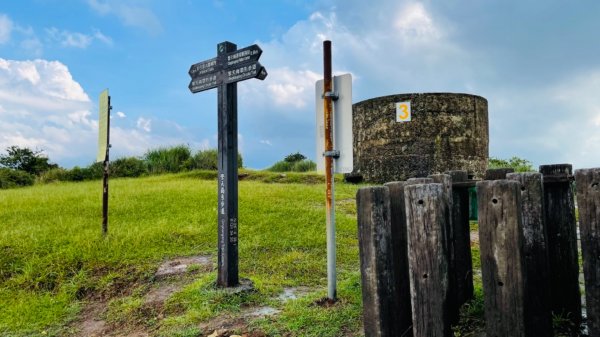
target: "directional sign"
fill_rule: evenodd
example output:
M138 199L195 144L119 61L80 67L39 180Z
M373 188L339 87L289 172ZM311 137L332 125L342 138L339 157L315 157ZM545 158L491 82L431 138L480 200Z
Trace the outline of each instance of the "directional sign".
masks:
M227 69L225 73L225 83L232 83L241 81L253 78L258 78L262 81L267 75L266 71L259 62L255 62L248 64L242 64L236 67L232 67Z
M217 58L212 59L197 63L191 66L189 72L188 70L189 75L193 78L197 76L202 76L207 74L216 72L218 70L217 65Z
M191 92L195 93L214 88L218 88L218 212L217 218L218 228L218 271L217 282L218 286L231 287L235 286L239 283L238 270L238 193L237 156L238 152L237 107L237 82L253 78L264 80L267 75L267 71L258 61L263 52L258 45L252 45L238 50L235 44L228 42L224 42L217 45L217 57L192 65L188 72L192 79L188 87Z
M267 77L267 72L258 61L262 53L262 49L255 44L250 46L231 52L221 54L217 57L197 63L191 66L188 72L192 79L188 87L191 92L195 93L218 87L223 84L229 84L253 78L263 80Z
M258 45L254 44L254 45L249 46L231 53L227 54L227 68L242 63L248 63L256 61L261 57L262 51Z
M193 77L193 78L188 87L192 93L195 93L214 88L218 87L219 83L218 82L218 77L216 73L205 75L201 77Z

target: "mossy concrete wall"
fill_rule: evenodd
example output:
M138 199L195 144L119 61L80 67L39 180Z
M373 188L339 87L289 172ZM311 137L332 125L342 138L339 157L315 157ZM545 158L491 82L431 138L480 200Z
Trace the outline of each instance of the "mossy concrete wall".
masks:
M354 167L353 175L360 175L367 181L380 183L405 180L412 177L421 177L450 170L466 170L475 177L482 177L487 167L489 138L488 111L487 100L483 97L466 94L444 93L423 93L421 94L399 94L369 99L353 105ZM408 122L396 122L396 102L411 101L412 120Z

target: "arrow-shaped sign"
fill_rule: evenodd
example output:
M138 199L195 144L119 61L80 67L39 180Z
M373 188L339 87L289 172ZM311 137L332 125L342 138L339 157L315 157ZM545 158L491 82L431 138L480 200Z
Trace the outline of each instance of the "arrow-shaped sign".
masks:
M232 83L241 81L253 78L257 78L263 80L267 77L267 73L264 67L258 62L251 63L242 64L236 67L229 68L224 71L224 83Z
M191 66L188 72L191 77L193 78L198 76L202 76L210 73L217 72L219 69L217 62L217 58L213 58L211 59L197 63Z
M243 48L231 53L227 54L227 67L238 65L244 63L248 63L258 61L262 53L262 49L257 45L256 44Z
M195 93L203 91L214 88L216 88L219 84L217 73L213 73L203 76L199 76L193 77L188 87L191 92Z

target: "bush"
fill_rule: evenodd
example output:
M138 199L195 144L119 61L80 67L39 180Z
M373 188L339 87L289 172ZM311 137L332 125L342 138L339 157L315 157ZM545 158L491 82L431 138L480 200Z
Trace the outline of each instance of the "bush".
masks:
M532 163L528 160L514 156L508 160L490 157L488 163L488 168L513 168L517 172L530 172L535 171L533 168Z
M294 162L290 162L285 160L274 163L275 164L266 170L276 172L301 172L316 171L316 163L310 160L303 160Z
M148 172L152 174L165 173L176 173L186 169L186 165L188 164L191 157L191 151L187 145L180 145L169 148L161 148L150 150L145 154L144 158L148 166Z
M14 188L20 186L29 186L33 185L35 180L35 176L24 171L5 168L0 168L0 189Z
M204 170L218 170L218 153L216 149L210 149L208 150L202 150L198 152L186 163L185 168L189 170L197 169ZM243 168L243 161L242 157L240 153L238 153L237 162L238 160L238 168Z
M110 163L110 177L138 177L148 173L147 165L143 160L136 157L123 157L125 158L120 158Z
M283 161L293 163L297 162L302 161L306 159L306 156L302 155L301 153L297 152L298 153L291 154L285 157Z
M39 182L44 183L48 183L60 181L67 181L68 179L68 170L66 170L62 168L54 168L40 174L39 178Z
M305 159L307 160L304 160L298 161L294 163L291 171L297 172L301 172L316 171L317 166L315 162Z
M274 164L274 165L267 169L268 171L277 172L287 172L291 171L293 164L284 160L285 161L279 161Z

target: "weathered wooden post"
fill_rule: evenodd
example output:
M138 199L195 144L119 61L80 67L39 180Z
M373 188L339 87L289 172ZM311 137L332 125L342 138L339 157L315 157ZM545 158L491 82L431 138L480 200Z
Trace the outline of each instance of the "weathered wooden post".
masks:
M503 180L477 182L480 246L486 322L486 337L514 337L529 336L525 334L524 293L523 237L521 219L521 199L519 182Z
M523 250L524 254L525 286L524 300L525 328L528 336L544 337L553 335L551 313L549 303L549 285L548 281L549 275L547 236L544 220L542 174L531 172L529 173L507 173L507 179L516 181L520 183L522 220L524 243Z
M586 298L587 320L589 336L600 336L600 168L584 169L576 170L575 176L579 214L580 234L583 257L583 265L585 282Z
M391 216L391 231L392 255L395 269L395 273L397 294L397 307L394 309L396 318L398 321L398 335L407 337L412 336L412 315L410 291L409 269L407 251L407 228L404 189L406 182L390 182L383 185L389 188Z
M398 318L400 303L398 294L396 268L394 264L392 230L389 189L385 187L368 187L359 189L356 198L362 289L364 325L365 336L386 337L398 336L402 328Z
M413 325L413 332L415 336L451 336L450 321L448 309L448 256L447 247L444 241L446 237L448 205L443 184L419 184L405 186L405 195L406 213L408 228L408 247Z
M511 168L495 168L493 169L487 169L485 175L484 180L497 180L506 179L506 175L509 173L513 173L515 169Z
M579 286L579 274L574 197L571 186L572 168L571 164L560 164L556 165L540 165L540 171L543 175L545 214L545 221L547 229L550 276L550 291L552 295L550 305L553 313L568 318L578 328L581 322L581 298Z
M435 174L428 176L436 182L443 185L445 196L445 200L447 204L446 210L447 210L445 223L447 227L446 227L445 232L446 236L443 242L446 246L446 250L448 255L448 277L449 281L448 286L448 305L449 317L452 324L457 323L459 319L460 304L458 302L456 266L455 258L454 225L452 221L452 211L453 207L452 192L452 180L450 175L444 174Z
M473 288L472 259L470 243L469 201L469 195L468 188L452 188L452 221L454 232L454 262L456 279L455 288L457 301L457 305L460 306L473 298ZM468 180L468 175L466 171L450 171L446 173L451 176L452 183L464 182Z

